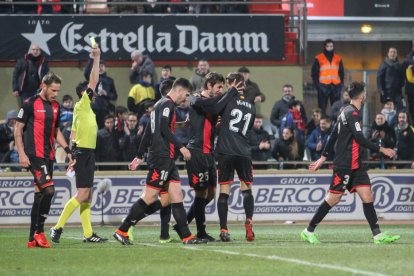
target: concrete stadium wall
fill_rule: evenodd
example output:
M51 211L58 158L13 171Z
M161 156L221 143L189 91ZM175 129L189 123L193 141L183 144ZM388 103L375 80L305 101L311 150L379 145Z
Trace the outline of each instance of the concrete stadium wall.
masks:
M258 84L267 98L266 102L259 105L257 109L264 116L269 118L271 109L275 101L279 100L281 96L281 88L283 84L290 83L295 87L295 94L297 98L302 99L302 89L303 77L302 68L298 66L248 66L251 72L251 79ZM0 67L0 82L2 86L0 106L0 120L4 118L8 110L18 107L17 99L12 95L11 79L12 80L13 67ZM71 94L76 99L75 87L78 82L84 79L83 74L83 68L73 67L51 67L52 70L63 78L63 82L61 91L59 95L59 102L64 94ZM132 85L129 82L128 75L129 71L129 67L112 67L107 64L107 74L114 79L118 95L117 105L122 105L126 106L128 93ZM182 77L191 78L195 69L191 67L173 67L173 75L177 77ZM239 68L235 66L210 66L211 71L215 71L224 75L235 71ZM157 67L158 76L161 76L161 67Z

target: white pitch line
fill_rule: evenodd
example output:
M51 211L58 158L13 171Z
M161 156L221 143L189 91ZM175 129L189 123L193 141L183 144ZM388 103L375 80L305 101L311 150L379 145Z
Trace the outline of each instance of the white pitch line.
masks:
M188 246L182 246L181 249L200 251L206 251L213 252L230 255L234 255L245 256L264 259L269 260L274 260L281 261L303 265L328 269L337 270L350 273L371 276L387 276L384 274L373 272L361 270L343 266L334 265L319 263L314 263L297 259L282 257L274 255L269 256L265 256L256 254L236 252L226 250L210 249L198 247ZM137 243L134 245L143 245L151 247L164 248L173 248L171 247L166 247L162 245L145 243ZM69 237L65 237L71 239L80 239L82 238ZM116 242L110 240L108 242Z

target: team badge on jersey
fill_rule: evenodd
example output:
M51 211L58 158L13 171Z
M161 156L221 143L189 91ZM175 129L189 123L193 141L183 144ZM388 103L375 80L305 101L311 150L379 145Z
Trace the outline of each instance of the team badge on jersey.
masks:
M167 106L166 109L165 107L162 114L164 115L162 116L169 117L170 111L170 110Z
M24 112L23 108L20 108L18 115L18 118L21 119L23 118Z
M357 131L361 131L361 127L359 122L356 122L355 125L355 127Z

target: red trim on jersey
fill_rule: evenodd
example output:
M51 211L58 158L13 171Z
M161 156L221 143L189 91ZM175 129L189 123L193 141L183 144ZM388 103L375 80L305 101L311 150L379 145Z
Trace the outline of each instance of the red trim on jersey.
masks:
M211 153L211 143L212 125L210 119L210 115L207 115L207 116L204 121L203 134L203 153Z
M176 121L176 115L174 110L173 115L170 125L171 132L174 134L174 129ZM175 149L174 144L170 142L169 144L170 152L170 158L173 159L174 159L175 155Z
M177 180L170 180L166 183L177 183L181 184L181 181Z
M49 181L44 184L39 186L41 189L54 185L54 182L53 181Z
M228 185L234 182L232 181L226 181L224 182L218 182L219 185Z
M160 195L167 194L168 194L168 191L160 191Z
M55 155L54 148L55 136L56 126L55 128L59 113L59 105L56 103L58 102L52 102L51 107L52 107L53 117L52 125L51 127L52 129L49 140L50 142L51 147L50 148L50 159L48 160L54 160L54 153ZM56 109L56 113L55 111Z
M36 157L45 158L44 154L45 140L44 142L45 122L46 112L45 107L41 98L39 97L34 101L33 112L34 119L33 124L33 133L34 141L35 153Z
M358 169L359 167L359 144L355 141L357 140L353 139L352 144L352 156L351 169Z
M350 193L352 193L356 192L357 187L358 188L365 187L371 187L371 185L367 184L362 184L352 187L352 190L351 188Z
M253 183L254 182L245 181L241 179L240 180L240 181L245 183L247 185L252 185Z
M339 194L344 194L344 192L333 190L329 190L330 193Z

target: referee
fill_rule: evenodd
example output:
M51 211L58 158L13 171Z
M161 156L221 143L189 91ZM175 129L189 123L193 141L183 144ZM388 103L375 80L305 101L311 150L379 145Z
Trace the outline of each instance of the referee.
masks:
M95 100L96 96L95 89L99 80L100 49L95 45L90 55L93 60L93 67L90 75L89 82L82 82L76 87L76 92L80 99L75 105L73 119L71 135L73 155L76 160L74 167L76 175L76 183L77 191L76 195L67 202L63 211L56 225L51 228L51 240L55 243L59 243L60 237L63 231L63 228L66 222L76 209L80 206L80 216L84 234L84 242L98 243L107 241L107 239L99 237L96 233L93 232L90 217L90 206L92 195L92 190L94 177L95 161L95 152L98 128L96 121L96 117L91 107L91 103Z

